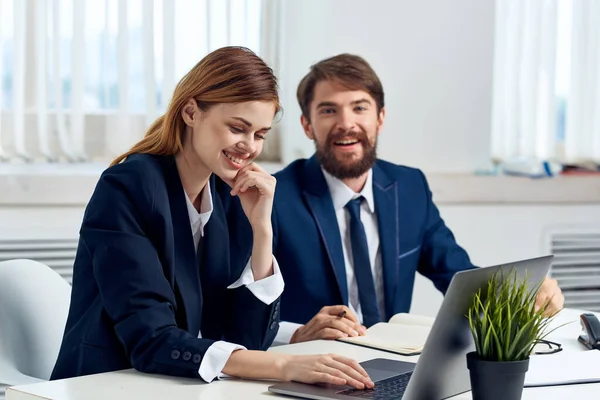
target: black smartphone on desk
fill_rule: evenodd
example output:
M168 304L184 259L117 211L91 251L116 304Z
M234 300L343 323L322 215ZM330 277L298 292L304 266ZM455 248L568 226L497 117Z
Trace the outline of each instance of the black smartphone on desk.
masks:
M600 350L600 322L597 317L593 314L589 313L585 313L580 315L580 320L583 331L581 335L578 337L578 341L583 344L589 349L595 349Z

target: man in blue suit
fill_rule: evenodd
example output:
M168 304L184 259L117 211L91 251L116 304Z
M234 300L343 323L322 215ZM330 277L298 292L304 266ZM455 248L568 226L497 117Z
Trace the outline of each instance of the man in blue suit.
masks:
M386 321L397 312L409 312L416 271L429 278L438 290L445 294L452 277L457 271L474 268L465 250L458 245L452 233L440 216L423 173L419 170L378 160L376 154L377 138L383 126L385 114L383 88L377 75L366 61L356 55L342 54L316 63L298 85L297 98L302 112L301 121L305 134L315 143L316 153L309 159L297 160L276 175L277 181L273 211L274 253L287 284L281 302L281 322L276 342L298 342L316 339L329 339L364 334L365 328L379 321ZM554 279L544 281L538 301L551 300L551 310L561 309L564 299Z

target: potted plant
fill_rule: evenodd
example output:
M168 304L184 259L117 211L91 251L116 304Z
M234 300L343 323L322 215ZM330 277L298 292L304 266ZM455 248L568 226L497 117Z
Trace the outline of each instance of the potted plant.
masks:
M525 376L528 369L530 355L535 345L549 334L548 326L551 320L545 316L549 301L536 310L536 296L542 282L532 288L527 277L520 279L514 269L507 273L501 270L493 275L485 288L481 289L475 294L467 315L476 350L467 354L467 365L470 372L471 387L474 400L521 400Z

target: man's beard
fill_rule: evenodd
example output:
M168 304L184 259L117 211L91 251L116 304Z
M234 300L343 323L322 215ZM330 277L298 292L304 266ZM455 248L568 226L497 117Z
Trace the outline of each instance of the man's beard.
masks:
M331 175L341 180L346 179L358 178L369 170L374 164L377 158L376 149L377 142L375 138L375 143L371 144L364 132L354 133L343 132L331 135L323 146L320 146L315 139L316 157L322 167ZM336 141L341 140L346 137L350 137L359 139L363 149L363 157L359 160L354 161L350 163L345 163L337 158L333 150Z

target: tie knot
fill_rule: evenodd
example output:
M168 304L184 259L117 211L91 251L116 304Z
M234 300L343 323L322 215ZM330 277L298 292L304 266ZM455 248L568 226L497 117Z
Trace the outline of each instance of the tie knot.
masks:
M349 201L345 206L348 210L352 217L360 217L360 208L362 201L365 198L361 196L357 198Z

